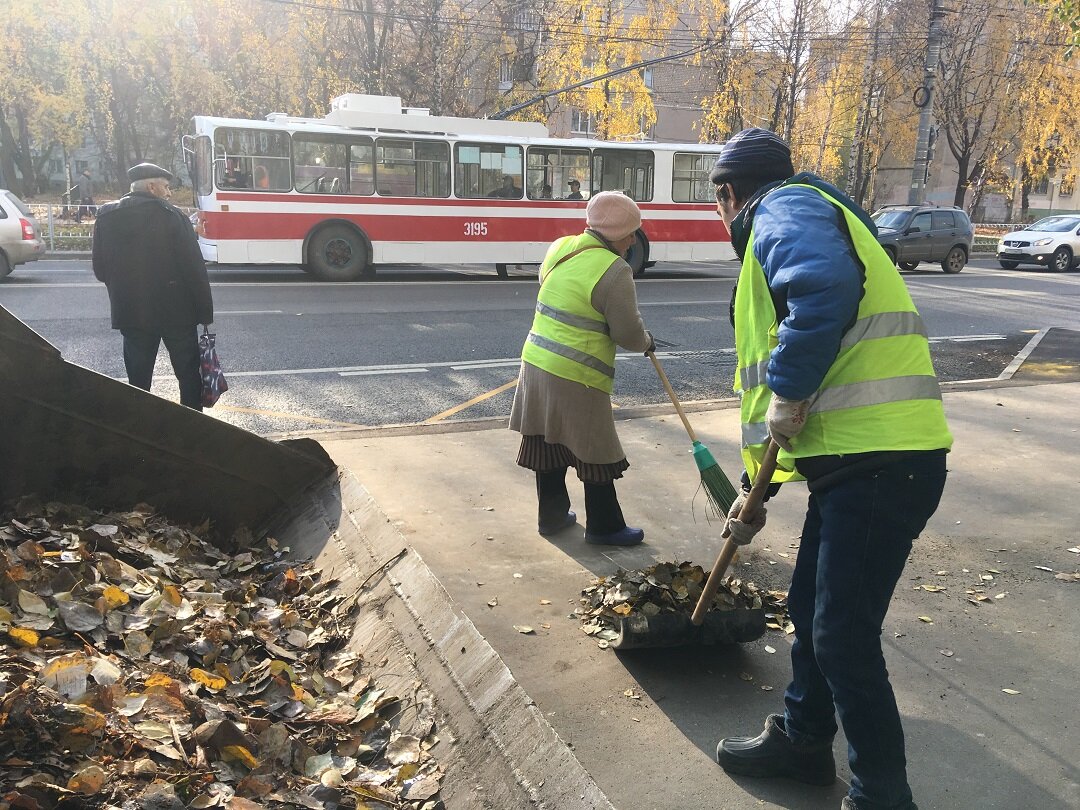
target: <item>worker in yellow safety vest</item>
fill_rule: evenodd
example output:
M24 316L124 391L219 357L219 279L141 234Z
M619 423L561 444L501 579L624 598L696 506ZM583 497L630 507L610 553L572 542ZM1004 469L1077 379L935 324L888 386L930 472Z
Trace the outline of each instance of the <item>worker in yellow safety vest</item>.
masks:
M617 345L633 351L650 351L653 345L638 309L632 270L622 257L638 238L642 217L635 201L618 191L593 194L586 207L586 228L583 233L559 238L550 247L540 269L540 287L531 328L522 352L522 363L509 426L523 435L516 463L535 472L538 501L538 533L552 536L577 524L565 483L566 468L573 467L584 486L586 516L585 541L593 544L632 545L642 542L644 530L626 525L613 483L630 466L616 433L611 404Z
M723 738L717 746L717 762L729 773L763 777L783 776L811 784L829 785L836 779L832 745L838 715L847 739L852 780L843 810L915 810L907 778L904 736L880 643L883 620L912 545L938 506L946 478L945 458L951 442L924 325L897 270L877 241L875 226L865 212L838 189L810 173L794 174L788 145L772 132L756 128L740 131L724 144L710 177L716 187L717 207L742 263L732 307L737 354L736 389L740 394L744 490L757 471L770 440L780 447L771 495L785 481L806 480L810 500L787 604L796 632L791 654L793 677L786 691L784 713L770 715L760 736ZM736 520L743 498L732 508L732 537L747 543L766 522L763 508L753 520Z

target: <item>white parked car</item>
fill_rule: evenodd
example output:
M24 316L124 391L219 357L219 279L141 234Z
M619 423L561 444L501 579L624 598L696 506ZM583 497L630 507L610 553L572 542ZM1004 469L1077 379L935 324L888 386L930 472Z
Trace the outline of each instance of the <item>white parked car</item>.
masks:
M1080 258L1080 216L1063 214L1045 217L1022 230L1005 234L998 242L997 257L1001 268L1012 270L1023 264L1034 264L1046 266L1052 270L1060 272L1072 269Z
M10 191L0 189L0 278L7 276L16 265L36 260L45 253L45 245L41 237L41 230L26 204Z

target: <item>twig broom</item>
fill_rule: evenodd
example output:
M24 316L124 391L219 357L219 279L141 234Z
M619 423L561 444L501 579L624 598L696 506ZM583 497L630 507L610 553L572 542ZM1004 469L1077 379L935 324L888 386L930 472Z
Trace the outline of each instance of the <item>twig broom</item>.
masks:
M680 418L693 445L692 453L711 507L722 517L726 517L737 496L736 490L707 447L699 441L671 385L654 352L647 353L668 395Z

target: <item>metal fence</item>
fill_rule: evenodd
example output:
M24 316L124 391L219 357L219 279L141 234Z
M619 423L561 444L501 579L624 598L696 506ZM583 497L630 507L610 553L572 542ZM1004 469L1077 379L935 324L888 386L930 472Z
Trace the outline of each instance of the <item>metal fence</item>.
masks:
M93 227L98 206L66 205L54 203L33 203L28 206L38 222L48 251L54 253L83 252L91 250ZM1012 223L976 223L973 249L980 251L993 251L1000 236L1007 232L1022 229L1027 225ZM186 207L179 207L184 213L189 215L197 209Z
M51 253L74 253L91 251L93 228L96 217L98 206L74 205L65 205L57 203L28 203L32 215L39 225L42 238L45 242L47 251ZM189 215L194 212L193 208L179 207L181 211Z

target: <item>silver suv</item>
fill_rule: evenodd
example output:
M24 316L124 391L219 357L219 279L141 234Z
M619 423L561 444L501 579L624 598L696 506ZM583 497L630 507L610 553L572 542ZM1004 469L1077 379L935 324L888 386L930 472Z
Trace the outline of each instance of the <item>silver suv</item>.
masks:
M1021 264L1032 264L1043 265L1057 272L1065 272L1074 267L1080 252L1080 215L1053 215L1041 219L1022 230L1005 234L998 242L997 257L1002 268L1013 270Z
M904 270L913 270L923 261L939 263L945 273L958 273L963 269L969 257L974 234L973 226L965 211L959 208L907 205L889 205L881 208L872 217L878 228L878 241L895 264Z

